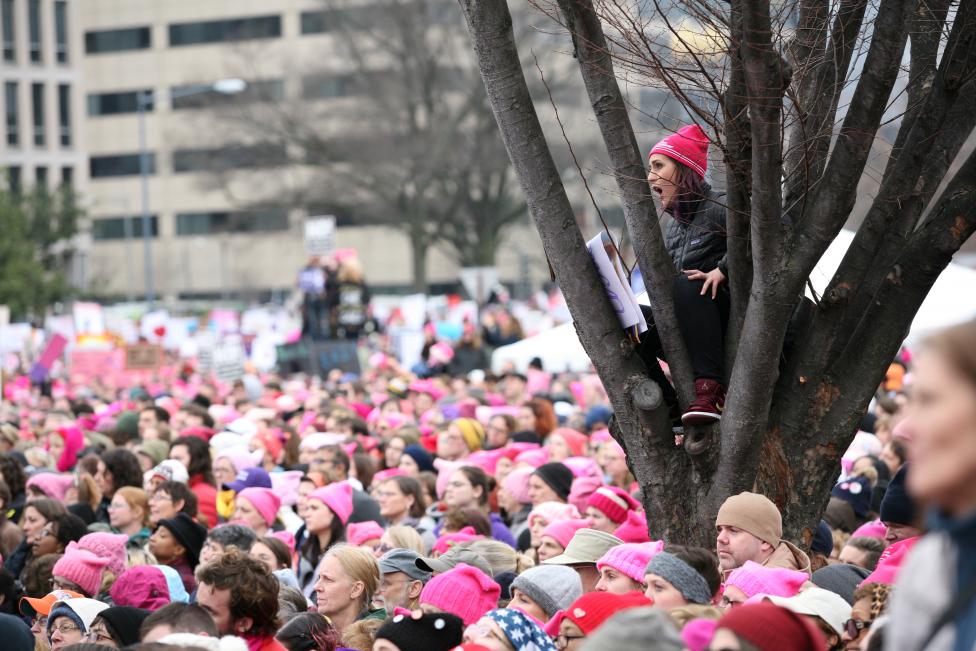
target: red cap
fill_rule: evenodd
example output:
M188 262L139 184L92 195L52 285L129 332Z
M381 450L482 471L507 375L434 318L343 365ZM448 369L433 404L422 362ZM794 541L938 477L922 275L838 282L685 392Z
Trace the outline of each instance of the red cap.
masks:
M818 651L826 647L824 638L816 626L803 616L769 602L763 602L756 604L747 604L730 610L718 623L719 628L728 629L743 639L757 647L762 651Z
M612 616L623 610L639 607L652 606L653 602L642 593L634 591L623 594L614 594L607 592L593 592L585 594L579 598L564 612L564 616L577 625L585 635L589 635Z
M687 166L704 179L707 168L707 155L709 140L701 128L693 124L683 127L675 133L665 138L655 145L649 153L648 158L655 153L662 154Z

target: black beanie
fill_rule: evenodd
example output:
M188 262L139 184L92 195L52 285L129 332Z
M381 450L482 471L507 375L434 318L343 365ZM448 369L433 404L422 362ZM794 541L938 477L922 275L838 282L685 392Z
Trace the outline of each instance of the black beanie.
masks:
M449 651L462 643L464 625L460 617L447 613L422 614L417 620L411 616L397 615L385 622L377 631L375 639L386 639L393 643L402 651Z
M565 465L559 462L550 462L539 467L533 474L537 476L541 479L564 501L568 499L574 478L572 471Z
M105 623L108 630L118 644L120 648L139 643L140 627L151 611L146 609L127 606L113 606L101 611L98 615Z
M913 526L916 521L916 510L914 501L908 493L905 487L909 464L905 464L898 471L888 485L884 498L881 503L880 512L880 518L883 523L893 523Z
M158 526L166 527L186 550L186 555L191 567L195 568L199 561L199 556L207 535L207 531L204 527L197 523L185 513L181 512L174 518L160 520Z

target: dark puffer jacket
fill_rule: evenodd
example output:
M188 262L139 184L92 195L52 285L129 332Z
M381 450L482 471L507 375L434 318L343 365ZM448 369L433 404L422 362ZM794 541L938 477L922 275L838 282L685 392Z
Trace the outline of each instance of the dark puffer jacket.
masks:
M727 242L725 195L714 192L709 188L705 199L701 200L690 210L688 215L683 214L676 218L672 218L666 230L665 245L678 271L696 269L707 273L717 267L728 277L726 262Z

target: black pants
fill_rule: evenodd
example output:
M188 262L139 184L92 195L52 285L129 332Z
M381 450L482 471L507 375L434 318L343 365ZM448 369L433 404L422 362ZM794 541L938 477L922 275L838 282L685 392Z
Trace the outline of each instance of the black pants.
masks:
M724 363L724 336L729 317L730 305L729 294L726 284L720 286L716 298L712 299L711 292L701 296L703 280L690 281L684 276L675 277L673 297L678 323L690 356L695 379L709 379L722 382ZM637 351L648 368L650 377L659 383L669 404L676 403L676 394L660 368L657 359L665 359L662 345L649 307L640 306L650 329L640 335L642 339Z

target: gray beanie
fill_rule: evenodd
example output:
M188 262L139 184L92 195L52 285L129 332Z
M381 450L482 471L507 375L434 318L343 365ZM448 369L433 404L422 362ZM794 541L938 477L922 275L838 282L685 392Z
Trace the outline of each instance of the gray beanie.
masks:
M582 588L581 581L577 572L569 566L555 565L547 565L530 568L515 578L511 585L511 590L518 589L535 602L550 618L559 610L565 610L578 598L582 595Z
M812 582L817 586L835 593L842 597L850 604L854 604L853 594L859 584L866 579L870 572L864 568L850 564L834 564L822 568L814 572L811 577Z
M686 648L675 625L665 611L656 607L641 607L628 609L613 616L586 639L582 647L582 651L682 651Z
M646 573L657 575L669 582L679 591L686 600L692 603L706 605L711 602L711 595L707 582L701 574L681 559L673 554L665 552L660 552L653 557L646 567Z

